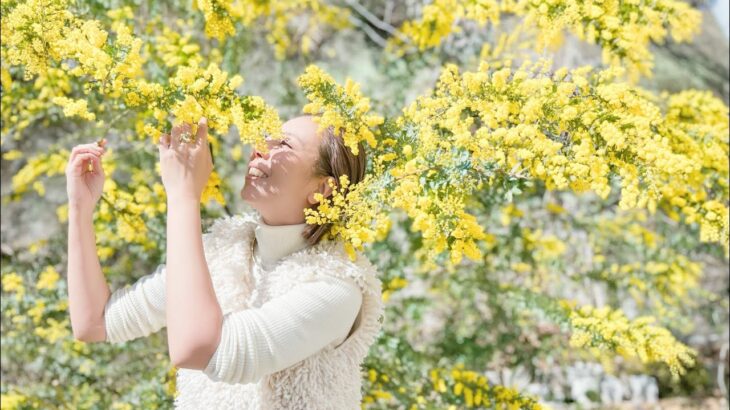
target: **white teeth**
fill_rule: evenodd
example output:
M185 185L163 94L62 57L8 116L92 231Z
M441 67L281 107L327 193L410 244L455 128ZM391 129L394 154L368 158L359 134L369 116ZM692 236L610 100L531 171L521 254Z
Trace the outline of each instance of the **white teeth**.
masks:
M255 168L250 168L248 174L249 175L255 176L260 178L265 177L266 177L264 173L261 171Z

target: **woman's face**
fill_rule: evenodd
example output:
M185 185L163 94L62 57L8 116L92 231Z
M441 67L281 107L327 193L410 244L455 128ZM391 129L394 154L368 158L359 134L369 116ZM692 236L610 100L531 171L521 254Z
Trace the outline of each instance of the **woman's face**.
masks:
M317 132L318 126L309 115L291 119L282 125L282 140L267 138L269 152L265 154L253 149L247 166L244 185L240 193L242 199L258 211L266 224L275 225L296 224L305 222L304 208L316 204L313 193L322 192L326 197L332 191L326 184L327 177L314 178L312 174L314 162L318 159L320 138ZM265 175L257 176L250 173L251 168L258 168Z

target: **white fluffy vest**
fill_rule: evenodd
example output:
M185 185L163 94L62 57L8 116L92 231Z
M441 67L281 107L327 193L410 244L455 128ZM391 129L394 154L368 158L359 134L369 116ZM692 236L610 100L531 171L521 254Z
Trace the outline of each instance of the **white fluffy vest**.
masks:
M360 409L362 376L361 365L381 329L383 308L381 296L381 283L377 276L377 269L359 252L356 262L350 261L341 242L323 240L316 245L305 248L283 258L266 277L254 277L249 268L250 253L256 222L252 213L217 219L207 234L203 235L204 249L216 295L224 315L230 312L259 307L267 301L287 292L305 279L325 275L354 278L362 290L363 302L351 334L339 345L335 341L318 352L289 368L267 375L256 383L234 384L212 381L202 370L178 369L176 381L177 391L175 409Z

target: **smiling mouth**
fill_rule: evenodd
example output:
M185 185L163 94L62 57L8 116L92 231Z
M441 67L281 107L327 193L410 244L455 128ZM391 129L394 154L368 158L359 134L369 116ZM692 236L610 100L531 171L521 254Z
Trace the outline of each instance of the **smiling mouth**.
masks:
M255 168L250 168L248 172L247 177L253 179L261 179L268 178L268 176L261 171Z

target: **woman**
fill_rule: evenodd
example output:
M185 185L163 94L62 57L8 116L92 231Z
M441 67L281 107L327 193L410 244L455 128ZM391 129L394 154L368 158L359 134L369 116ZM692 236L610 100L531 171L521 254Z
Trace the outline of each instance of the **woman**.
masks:
M78 340L118 343L145 336L166 326L170 359L178 369L175 409L360 409L361 392L361 364L380 329L382 320L381 283L372 264L360 254L355 262L350 261L340 241L323 240L329 226L306 225L303 209L318 206L313 194L331 195L330 181L336 183L344 173L356 184L365 176L365 155L354 156L331 128L321 133L309 115L288 120L283 126L283 140L268 139L269 154L253 150L241 196L256 212L217 219L207 234L201 234L199 201L212 167L205 119L201 119L194 140L188 124L173 128L171 135L162 135L159 145L162 178L168 199L166 264L159 264L156 271L137 280L135 284L110 293L96 256L92 223L93 210L102 192L104 176L101 160L106 148L87 143L74 148L66 171L69 200L69 304L73 333Z

